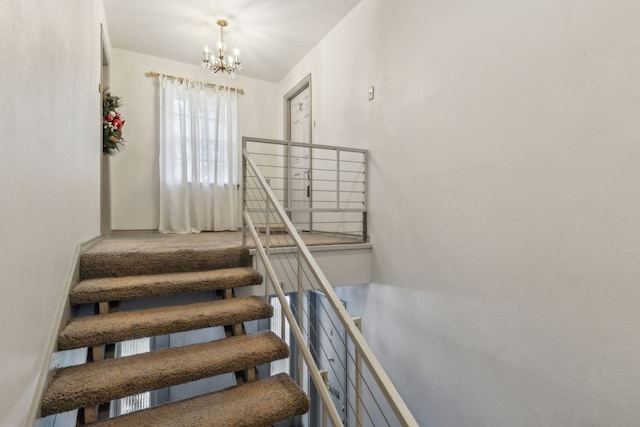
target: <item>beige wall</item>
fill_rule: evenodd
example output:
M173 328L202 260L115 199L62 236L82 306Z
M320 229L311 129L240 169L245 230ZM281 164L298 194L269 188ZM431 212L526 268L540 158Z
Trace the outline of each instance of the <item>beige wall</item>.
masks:
M127 120L124 128L125 148L111 159L112 223L113 230L158 229L159 195L157 117L158 100L157 79L147 77L146 72L153 71L221 84L245 89L246 93L239 98L240 136L276 137L277 127L276 120L279 106L276 102L276 84L244 77L240 74L234 79L227 76L214 76L208 71L197 65L198 57L191 65L118 49L112 49L112 93L121 97L121 111Z
M633 1L533 1L409 0L401 2L365 0L279 83L279 97L310 72L313 82L314 142L370 149L370 232L373 245L373 284L365 291L364 332L421 424L437 427L522 426L637 426L640 401L640 220L640 119L640 3ZM375 85L376 99L367 101L368 86Z
M100 22L103 11L101 1L76 0L43 2L34 0L10 0L1 2L0 11L0 95L0 191L1 209L0 265L3 301L0 311L1 338L0 363L0 426L32 425L28 415L33 402L37 402L60 319L77 246L99 234L100 214L101 100L98 88L100 80Z

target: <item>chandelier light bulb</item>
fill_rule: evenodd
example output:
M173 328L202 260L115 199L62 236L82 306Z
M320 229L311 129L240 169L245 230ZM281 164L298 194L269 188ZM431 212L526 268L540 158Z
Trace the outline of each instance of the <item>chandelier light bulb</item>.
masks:
M220 39L216 44L217 48L217 52L209 52L208 46L205 46L204 59L202 62L202 67L207 68L215 74L222 71L234 77L237 70L241 69L241 64L239 60L239 50L234 48L233 55L225 53L226 46L224 39L224 28L229 24L223 20L218 20L217 23L220 27Z

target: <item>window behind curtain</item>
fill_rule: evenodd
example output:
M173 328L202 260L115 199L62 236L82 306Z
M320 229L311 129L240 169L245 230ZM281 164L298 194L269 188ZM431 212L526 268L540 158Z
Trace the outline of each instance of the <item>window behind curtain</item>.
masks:
M240 161L241 157L238 130L238 94L227 90L207 88L199 84L186 82L178 83L160 79L160 131L160 209L159 228L160 232L185 233L208 231L236 230L241 226Z

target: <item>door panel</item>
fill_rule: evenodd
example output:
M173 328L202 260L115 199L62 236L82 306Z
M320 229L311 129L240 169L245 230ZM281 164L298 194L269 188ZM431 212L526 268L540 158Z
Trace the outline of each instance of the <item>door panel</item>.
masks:
M346 331L334 311L325 295L321 292L317 291L312 293L311 301L312 307L312 314L315 319L311 335L312 339L313 352L318 364L319 369L327 372L328 389L337 410L342 416L343 424L345 423L347 403L347 362ZM319 426L323 425L322 420L323 416L321 404L317 401L312 415Z
M311 191L310 184L311 162L310 149L301 147L291 147L291 157L292 157L290 174L291 176L291 199L289 204L291 208L311 208ZM290 100L290 116L289 120L290 126L289 133L291 141L307 143L311 143L311 120L310 87L308 86ZM291 219L296 229L307 231L311 230L311 216L309 212L292 212Z

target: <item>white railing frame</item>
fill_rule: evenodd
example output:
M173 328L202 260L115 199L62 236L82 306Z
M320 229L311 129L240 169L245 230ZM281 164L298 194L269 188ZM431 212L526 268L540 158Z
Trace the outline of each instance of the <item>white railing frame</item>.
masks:
M366 215L368 208L368 150L363 149L307 143L251 137L242 137L242 144L243 150L247 148L247 142L252 142L285 146L285 165L284 163L286 189L285 191L284 210L289 213L296 212L319 212L338 212L349 213L358 212ZM297 147L313 149L322 149L336 151L337 172L336 187L336 208L295 208L291 207L292 194L291 175L292 162L291 147ZM342 151L362 154L364 158L364 199L362 208L340 208L340 153ZM362 240L367 238L366 232ZM364 226L366 231L366 222Z
M272 205L273 210L277 213L297 247L301 258L305 261L340 320L358 352L393 410L401 425L409 427L418 427L418 424L351 317L342 304L329 281L324 274L297 232L271 189L245 147L243 145L243 169L246 177L246 166L250 167ZM306 345L300 329L296 327L295 337L311 372L312 378L322 398L324 405L328 408L335 407L322 381L318 370ZM284 309L286 305L283 290L276 285L279 281L271 263L264 252L261 242L247 211L245 197L243 217L250 230L259 254ZM286 312L293 331L293 324L297 325L293 313ZM342 425L341 420L336 424L329 408L331 418L335 425ZM340 148L346 151L351 149L345 148Z

